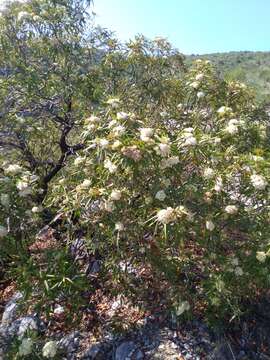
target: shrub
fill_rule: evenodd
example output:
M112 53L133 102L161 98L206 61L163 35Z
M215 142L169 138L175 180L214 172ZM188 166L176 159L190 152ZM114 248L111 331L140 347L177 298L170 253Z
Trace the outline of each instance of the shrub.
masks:
M118 278L121 272L120 264L124 262L136 268L150 264L160 280L165 276L171 285L169 290L176 304L180 304L178 314L198 307L210 310L213 315L220 318L225 314L238 315L241 308L239 304L253 295L255 289L263 289L269 282L269 150L267 146L267 125L259 119L249 89L239 82L225 82L216 78L210 63L198 60L183 79L182 85L185 96L178 107L173 105L170 98L162 105L166 112L159 108L160 116L152 118L149 112L146 117L125 109L125 100L110 99L107 105L87 118L81 137L85 147L54 186L49 203L60 208L68 217L77 219L71 231L77 228L84 229L90 248L102 255L106 269Z

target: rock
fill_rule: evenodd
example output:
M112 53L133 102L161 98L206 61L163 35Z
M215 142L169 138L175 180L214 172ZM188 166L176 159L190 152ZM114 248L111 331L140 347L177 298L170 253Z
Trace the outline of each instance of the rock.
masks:
M90 273L95 274L99 273L100 271L101 266L101 262L97 260L95 260L91 266Z
M105 355L104 356L104 352L103 347L101 343L97 343L93 345L83 354L82 359L87 360L103 360Z
M77 331L76 331L65 336L59 341L58 342L58 346L61 351L66 354L71 355L71 354L76 352L79 346L80 340L80 333Z
M20 319L19 319L20 321L17 333L18 337L22 338L26 332L31 331L39 332L39 321L37 317L33 316L27 316Z
M123 343L117 347L115 354L115 360L139 360L144 358L142 351L139 349L133 341L132 341L123 342Z
M6 330L6 327L0 325L0 360L4 359L4 355L7 351L7 346L8 348L9 341Z
M4 326L6 326L10 324L14 321L16 317L19 304L18 303L19 301L22 297L22 293L18 292L17 292L6 305L2 316L2 320L1 324Z
M172 341L168 340L164 340L154 351L151 358L154 360L177 360L180 358L180 354L178 350L175 348L175 344Z

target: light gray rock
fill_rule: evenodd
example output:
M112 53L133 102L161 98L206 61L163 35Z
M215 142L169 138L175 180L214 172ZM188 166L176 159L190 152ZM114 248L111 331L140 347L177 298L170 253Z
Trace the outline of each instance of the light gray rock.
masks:
M80 333L77 331L76 331L65 336L59 341L58 342L58 346L61 351L69 355L76 352L79 346L80 340Z
M140 360L144 358L142 351L141 351L133 341L132 341L123 342L123 343L117 347L115 354L115 360Z
M22 294L19 292L17 292L6 305L2 316L2 320L1 324L4 326L6 326L10 324L15 320L17 313L17 312L19 305L19 301L22 297Z
M27 316L20 319L19 318L20 322L19 327L17 333L18 337L21 338L28 332L31 331L38 332L39 330L39 323L38 319L34 316Z

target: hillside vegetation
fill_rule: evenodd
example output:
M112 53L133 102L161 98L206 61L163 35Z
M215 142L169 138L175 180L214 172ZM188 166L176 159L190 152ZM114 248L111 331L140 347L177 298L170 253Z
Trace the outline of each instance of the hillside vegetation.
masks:
M270 102L270 52L261 52L241 51L239 52L217 53L201 55L191 55L186 57L187 63L190 63L198 58L210 60L222 76L223 76L228 80L237 80L248 84L253 87L259 100Z
M270 241L270 179L269 114L255 96L256 92L241 81L233 80L236 60L223 55L224 71L213 55L206 59L186 59L163 38L148 39L141 34L125 44L117 41L109 31L95 25L89 8L92 0L30 0L7 4L0 18L0 173L0 359L14 360L69 359L77 360L178 359L230 359L234 350L233 359L266 359L270 351L269 330ZM154 333L157 328L162 337L165 326L171 333L166 339L179 338L175 357L153 356L152 349L161 349ZM220 338L211 336L218 331L226 341L236 332L237 355L231 344L229 356L219 356ZM190 324L197 330L196 344L207 343L207 347L188 345L195 353L187 353L182 329L191 329ZM198 333L199 324L214 342L210 349L205 334ZM155 339L155 344L142 338L143 332ZM252 335L247 334L246 328L252 328ZM255 325L260 338L255 339ZM183 61L193 60L189 67ZM261 100L266 95L258 90ZM257 88L263 83L253 82ZM168 348L175 350L174 342Z

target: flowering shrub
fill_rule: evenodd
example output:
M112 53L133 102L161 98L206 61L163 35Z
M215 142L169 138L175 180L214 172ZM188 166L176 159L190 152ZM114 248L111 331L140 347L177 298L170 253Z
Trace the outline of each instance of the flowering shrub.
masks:
M116 99L109 99L105 108L85 119L84 129L81 136L85 147L53 189L50 201L71 217L76 213L78 221L74 227L84 228L90 247L104 256L104 264L113 274L119 272L119 264L123 261L137 268L150 263L155 271L170 281L174 298L181 302L180 313L195 308L200 304L212 311L216 308L238 315L238 301L250 296L256 287L263 288L270 280L268 271L270 251L269 234L269 151L267 147L267 126L257 117L251 94L245 86L237 83L226 83L214 77L211 65L207 62L198 61L185 77L186 96L178 107L174 107L169 98L165 114L161 110L160 118L143 117L135 112L126 111L124 103ZM174 119L169 118L174 113Z
M42 206L35 206L35 197L38 192L38 177L32 174L19 165L10 163L3 161L1 165L3 172L0 176L0 238L1 260L2 261L8 257L17 256L21 254L26 249L25 245L29 240L29 236L36 225L34 221L38 219L38 213L42 211Z

